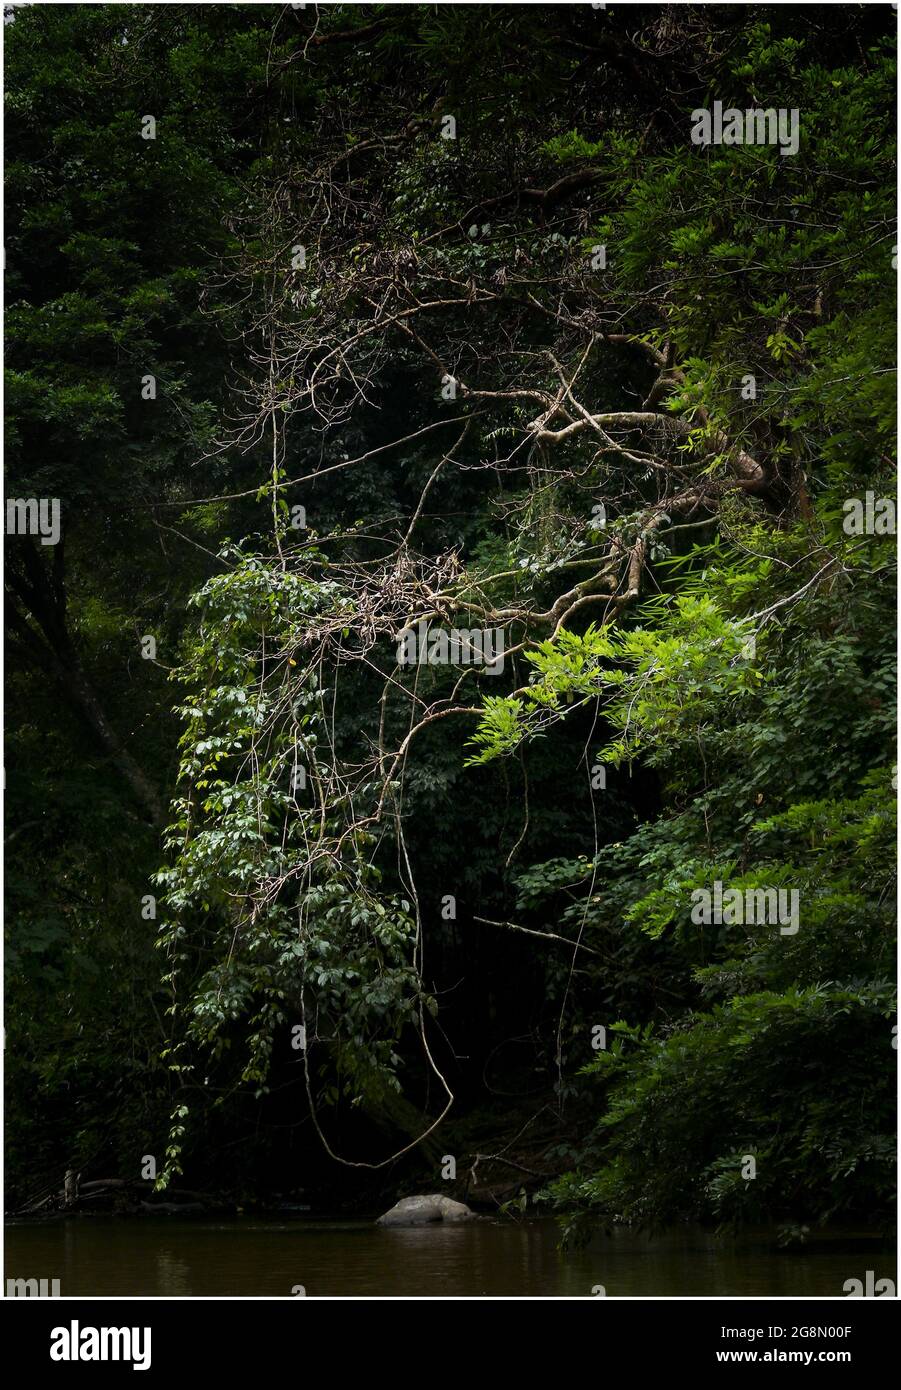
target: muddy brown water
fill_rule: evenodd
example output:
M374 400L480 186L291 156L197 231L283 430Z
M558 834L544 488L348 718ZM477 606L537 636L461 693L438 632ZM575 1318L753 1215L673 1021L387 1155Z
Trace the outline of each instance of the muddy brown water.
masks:
M561 1252L559 1227L552 1221L482 1221L469 1225L385 1230L369 1222L286 1220L246 1216L233 1218L78 1218L45 1223L11 1223L5 1235L5 1278L59 1279L60 1295L129 1296L290 1296L301 1285L308 1296L589 1296L602 1285L607 1296L696 1296L841 1297L846 1280L895 1278L895 1260L888 1248L843 1237L816 1248L780 1252L764 1242L740 1244L720 1241L703 1230L684 1229L651 1239L625 1231L596 1236L586 1248Z

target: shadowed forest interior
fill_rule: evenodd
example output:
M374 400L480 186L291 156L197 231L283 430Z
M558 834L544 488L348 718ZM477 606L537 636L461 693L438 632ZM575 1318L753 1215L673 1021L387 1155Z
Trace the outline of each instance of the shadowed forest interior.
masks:
M6 259L6 1104L7 1208L21 1214L175 1206L375 1214L403 1196L436 1192L513 1221L553 1213L574 1245L600 1227L766 1229L785 1246L837 1225L882 1234L892 1226L895 1182L895 14L889 5L100 5L20 6L6 25Z

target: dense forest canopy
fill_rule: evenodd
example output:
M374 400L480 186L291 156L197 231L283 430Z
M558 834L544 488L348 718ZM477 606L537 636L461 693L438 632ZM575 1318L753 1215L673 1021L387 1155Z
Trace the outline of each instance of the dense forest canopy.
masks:
M888 1220L894 1180L895 426L894 13L889 6L101 5L21 7L7 28L7 498L59 500L58 543L7 517L8 1125L14 1201L70 1168L135 1176L154 1154L161 1186L179 1175L247 1197L317 1186L363 1204L384 1187L440 1182L447 1155L467 1196L533 1198L579 1218L779 1223L789 1232L830 1217ZM730 120L747 111L783 113L783 124Z

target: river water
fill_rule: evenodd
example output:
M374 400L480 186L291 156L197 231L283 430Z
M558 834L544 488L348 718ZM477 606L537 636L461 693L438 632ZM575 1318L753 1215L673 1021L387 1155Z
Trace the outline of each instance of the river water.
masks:
M831 1242L822 1249L780 1252L764 1242L741 1245L719 1241L706 1232L686 1228L652 1240L627 1232L596 1236L588 1247L561 1253L558 1226L552 1221L482 1221L468 1225L385 1230L369 1223L245 1218L74 1218L42 1224L14 1223L6 1228L5 1277L60 1279L60 1295L138 1296L291 1296L301 1285L308 1296L589 1296L602 1285L607 1296L842 1296L846 1279L895 1278L895 1255L862 1241Z

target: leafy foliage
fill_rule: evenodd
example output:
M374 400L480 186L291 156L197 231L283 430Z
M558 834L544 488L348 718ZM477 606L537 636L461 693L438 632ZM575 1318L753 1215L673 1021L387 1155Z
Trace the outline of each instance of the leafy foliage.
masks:
M8 25L8 495L63 500L63 543L49 554L30 536L9 537L10 1066L13 1190L103 1159L132 1173L141 1152L165 1153L161 1185L184 1169L241 1192L295 1180L338 1154L424 1153L450 1106L492 1113L522 1073L562 1131L546 1150L544 1200L573 1223L884 1221L891 1209L894 832L894 535L846 530L847 504L894 488L894 43L881 8L630 7L628 20L584 6L414 6L29 6ZM799 110L800 146L691 144L691 110L712 103ZM502 666L399 658L399 635L422 627L502 636ZM724 922L698 920L692 902L715 884L731 894L797 893L798 931L744 912ZM492 1086L493 1068L513 1043L529 1058ZM159 921L140 908L159 891Z

